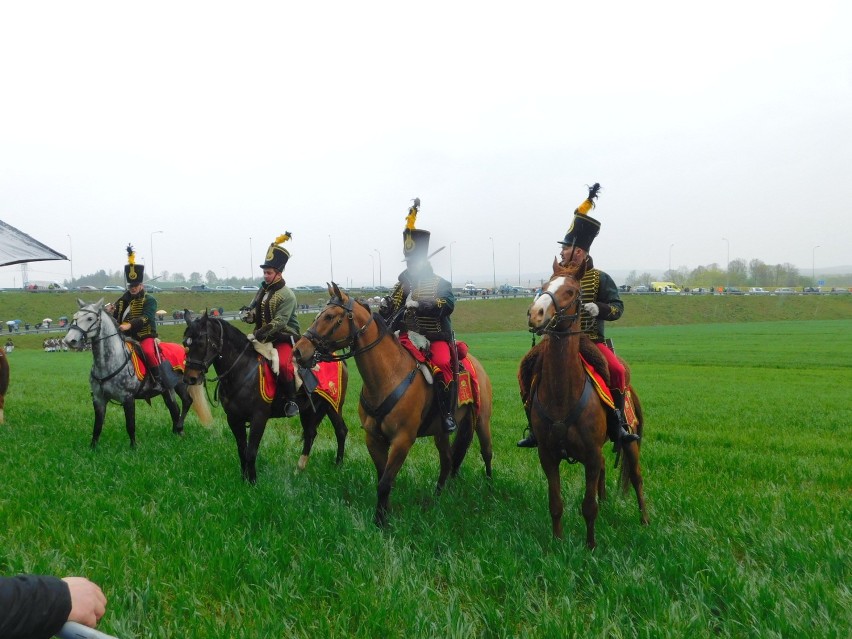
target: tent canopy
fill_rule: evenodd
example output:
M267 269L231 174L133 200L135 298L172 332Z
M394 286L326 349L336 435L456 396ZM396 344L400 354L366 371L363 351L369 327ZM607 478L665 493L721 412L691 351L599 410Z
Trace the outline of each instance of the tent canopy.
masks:
M27 262L53 260L65 260L69 259L26 234L0 220L0 266L4 266Z

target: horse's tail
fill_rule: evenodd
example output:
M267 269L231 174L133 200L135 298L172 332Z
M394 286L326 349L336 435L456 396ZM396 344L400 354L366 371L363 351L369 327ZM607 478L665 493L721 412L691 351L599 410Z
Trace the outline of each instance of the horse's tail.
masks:
M198 385L187 385L188 392L192 400L191 406L195 412L201 424L206 427L212 426L213 422L213 418L209 403L208 404L205 387L202 383Z
M637 449L641 449L642 441L644 437L644 415L638 395L632 387L628 386L630 391L634 409L637 419L637 425L635 431L640 438L636 443ZM631 485L629 464L622 462L621 466L620 481L620 486L622 493L627 493ZM637 465L639 462L637 457Z

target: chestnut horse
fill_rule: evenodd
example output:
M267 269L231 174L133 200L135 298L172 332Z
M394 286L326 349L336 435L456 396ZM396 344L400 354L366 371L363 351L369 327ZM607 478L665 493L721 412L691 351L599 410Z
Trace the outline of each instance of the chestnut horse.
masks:
M244 333L223 319L205 314L193 320L186 316L187 327L184 333L184 345L187 352L184 379L191 389L204 384L207 371L212 364L218 376L217 393L236 441L243 479L256 484L256 461L259 447L269 418L284 417L284 403L282 397L264 398L261 388L261 359ZM342 462L348 429L342 416L330 401L317 392L312 392L310 399L302 387L296 396L303 433L303 451L298 463L299 470L305 469L317 432L317 428L327 414L334 428L337 442L336 465ZM341 409L345 399L348 377L347 368L341 365L339 390ZM246 433L247 425L249 430L248 439Z
M3 424L5 420L4 414L5 398L9 383L9 366L6 354L1 348L0 350L0 424Z
M598 499L605 499L605 467L602 451L607 435L607 411L589 378L580 357L582 340L590 347L591 355L598 351L580 328L581 287L576 266L560 267L554 260L554 274L528 310L529 331L546 336L522 361L519 376L522 397L528 412L531 427L538 441L539 459L548 483L549 506L554 536L561 539L563 506L559 470L561 460L582 463L585 469L586 486L581 510L586 523L586 543L589 549L595 548L595 522L598 512ZM621 472L621 488L626 492L628 479L633 485L638 501L642 524L648 524L643 492L643 482L639 461L639 441L628 443L623 449L625 459ZM643 417L638 398L629 383L629 370L628 375L628 390L632 396L638 421L637 434L642 435Z
M479 382L480 404L478 410L473 403L459 407L455 414L458 430L451 449L448 435L443 429L432 386L421 371L420 365L398 340L378 314L373 314L363 301L352 299L334 283L328 287L329 301L294 348L294 356L301 365L309 365L315 361L354 358L363 381L358 412L366 435L366 443L377 472L377 501L374 522L381 527L387 522L390 494L396 477L416 439L425 436L433 437L439 455L440 469L436 490L440 494L449 475L456 475L472 440L473 432L477 433L486 475L491 478L492 445L490 427L492 392L490 380L479 362L472 355L467 356L474 368ZM350 349L339 356L333 352Z

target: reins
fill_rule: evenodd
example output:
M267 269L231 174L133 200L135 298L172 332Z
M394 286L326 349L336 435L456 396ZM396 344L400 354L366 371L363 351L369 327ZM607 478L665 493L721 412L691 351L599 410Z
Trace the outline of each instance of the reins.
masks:
M89 337L89 331L85 331L78 325L77 315L82 312L88 313L96 316L96 321L92 326L90 330L95 333L99 332L103 324L100 312L87 309L82 309L76 313L72 321L70 328L74 328L82 334L85 341L87 339L93 343L101 342L112 337L118 336L123 344L125 340L118 330L113 334L94 337ZM117 369L103 377L98 377L94 372L94 365L90 373L90 377L99 383L103 384L117 376L127 365L131 358L126 348L122 348L124 355L124 361L119 365Z
M327 306L335 306L345 310L346 314L337 319L335 327L331 330L331 335L348 318L349 332L347 336L333 341L320 335L313 327L308 328L303 336L314 345L317 361L334 362L343 361L367 352L379 344L388 332L387 326L380 316L372 313L369 320L360 328L355 323L353 308L353 298L349 297L345 305L335 299L328 301ZM376 339L361 348L356 349L357 342L375 320L379 330ZM334 351L344 351L336 356Z

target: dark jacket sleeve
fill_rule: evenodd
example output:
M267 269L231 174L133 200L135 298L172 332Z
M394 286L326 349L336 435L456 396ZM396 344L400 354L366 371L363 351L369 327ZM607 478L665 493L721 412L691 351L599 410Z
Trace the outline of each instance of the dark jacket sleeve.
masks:
M57 577L30 575L22 575L14 577L0 577L0 636L4 639L47 639L55 635L67 620L71 610L71 597L67 584Z
M619 294L618 289L611 277L607 273L600 271L600 288L597 297L595 301L599 308L598 321L612 321L617 320L623 315L624 306Z

